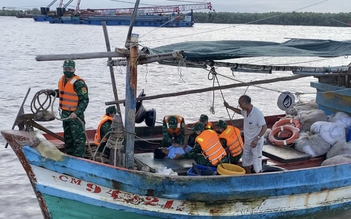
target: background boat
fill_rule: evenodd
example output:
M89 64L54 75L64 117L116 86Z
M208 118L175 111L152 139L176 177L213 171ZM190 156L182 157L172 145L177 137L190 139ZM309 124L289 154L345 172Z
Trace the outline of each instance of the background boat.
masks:
M49 21L50 23L78 24L101 25L101 22L106 22L106 25L112 26L121 25L130 25L133 8L122 8L100 9L79 9L80 1L78 2L75 10L67 9L68 3L62 6L57 7L55 12L50 11L50 7L41 7L41 15L33 17L35 21ZM171 27L191 27L194 25L193 10L202 10L206 9L212 11L212 6L210 2L203 2L205 3L178 5L157 6L149 7L140 7L138 10L138 16L136 17L135 26Z

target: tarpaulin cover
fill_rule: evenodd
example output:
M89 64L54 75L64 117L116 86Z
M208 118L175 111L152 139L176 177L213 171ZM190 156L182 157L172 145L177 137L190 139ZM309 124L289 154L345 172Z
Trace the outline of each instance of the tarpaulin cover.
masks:
M282 43L258 41L234 41L230 40L222 41L192 41L172 44L149 49L152 54L165 53L176 51L184 51L183 56L188 61L225 60L223 59L241 58L266 56L275 57L330 57L347 56L351 54L351 41L316 40L314 39L292 39Z

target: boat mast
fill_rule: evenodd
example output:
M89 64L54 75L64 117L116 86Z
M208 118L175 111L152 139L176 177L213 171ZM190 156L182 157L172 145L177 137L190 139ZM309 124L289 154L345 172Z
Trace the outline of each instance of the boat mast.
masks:
M125 113L125 148L125 167L131 169L134 165L134 143L135 135L134 137L135 129L135 123L136 103L137 81L137 71L138 49L138 34L132 34L133 27L137 13L140 0L136 0L129 29L126 40L125 47L130 50L130 54L127 58L126 81L126 90Z

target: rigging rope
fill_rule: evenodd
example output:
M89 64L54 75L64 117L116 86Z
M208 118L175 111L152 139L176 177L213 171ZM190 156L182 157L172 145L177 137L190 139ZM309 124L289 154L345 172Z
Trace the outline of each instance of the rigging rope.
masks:
M213 88L214 86L215 80L216 80L219 87L220 87L219 78L218 80L217 74L218 74L213 66L212 68L211 66L211 70L209 71L208 78L209 80L213 80ZM230 120L232 125L234 126L232 119L229 112L229 111L227 107L226 110L228 117ZM213 91L213 100L211 109L214 115L215 110L214 112L214 89ZM225 101L224 95L222 91L222 89L219 89L220 92L222 97L223 101ZM212 78L210 77L212 74Z
M243 24L239 24L235 26L231 25L227 27L226 27L211 29L210 30L196 33L183 35L179 35L178 37L174 36L173 35L172 39L178 38L182 38L184 37L189 38L189 36L191 36L203 34L211 32L211 33L214 32L221 30L232 28L238 26L256 23L257 22L267 20L273 18L279 17L287 14L289 12L285 12L277 15L274 15L260 19L259 19L249 22ZM290 13L296 12L307 8L321 4L330 0L323 0L319 2L318 2L290 11ZM152 39L144 41L142 42L158 42L168 40L170 39L162 38L158 38L160 39ZM143 36L146 35L145 33Z

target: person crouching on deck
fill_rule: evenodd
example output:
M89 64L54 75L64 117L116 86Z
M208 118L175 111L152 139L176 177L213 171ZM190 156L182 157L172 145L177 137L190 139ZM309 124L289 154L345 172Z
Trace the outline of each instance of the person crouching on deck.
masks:
M219 134L219 138L222 145L227 151L230 155L230 163L237 164L241 157L242 157L244 144L242 139L240 130L237 128L233 126L229 125L224 121L223 120L219 120L217 124L216 130Z
M111 127L112 121L114 117L117 112L117 110L115 106L110 106L106 108L105 112L106 112L104 116L102 118L96 130L96 132L94 138L94 144L97 146L101 145L100 146L98 149L98 152L100 152L104 151L104 156L108 158L110 153L110 148L104 148L107 142L109 135L105 136L110 130L111 132Z
M213 129L213 124L207 120L209 120L209 119L207 115L203 114L201 114L199 121L200 122L204 123L205 125L205 129Z
M213 127L212 123L208 121L208 116L204 114L201 114L199 119L198 122L194 123L193 126L197 124L199 122L203 123L204 125L205 123L205 129L211 129L212 131ZM195 139L197 135L192 131L189 131L188 145L192 147L193 147L195 143Z
M186 153L182 154L177 154L174 159L180 159L184 158L186 159L193 158L196 163L201 165L208 166L216 166L220 163L228 163L227 153L220 143L218 136L216 132L212 130L206 129L204 123L199 122L194 125L192 129L197 135L195 140L195 144L192 150Z
M162 129L163 133L162 143L161 143L163 147L167 147L173 145L173 143L175 143L179 145L183 145L184 144L185 134L185 125L184 118L178 115L168 115L163 118L163 125Z

